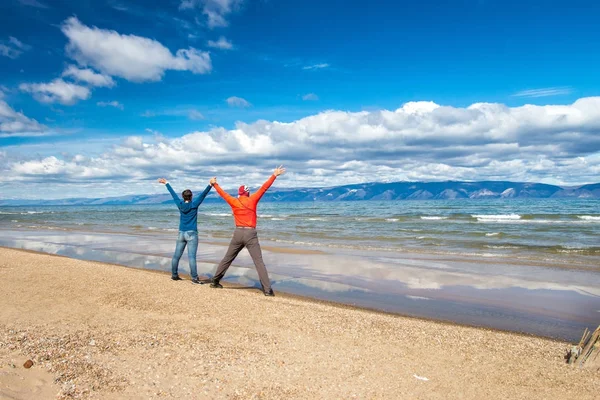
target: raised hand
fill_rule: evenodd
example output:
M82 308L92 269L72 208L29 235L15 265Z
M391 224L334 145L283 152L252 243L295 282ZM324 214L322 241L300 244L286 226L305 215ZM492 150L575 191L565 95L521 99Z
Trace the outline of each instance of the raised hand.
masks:
M164 178L160 178L159 180L158 178L158 182L162 184L166 184L167 182L168 181Z
M284 165L281 165L275 169L273 174L277 177L285 173L286 171L286 169L282 166Z
M212 187L213 186L217 183L217 179L218 178L214 177L210 179L209 183Z

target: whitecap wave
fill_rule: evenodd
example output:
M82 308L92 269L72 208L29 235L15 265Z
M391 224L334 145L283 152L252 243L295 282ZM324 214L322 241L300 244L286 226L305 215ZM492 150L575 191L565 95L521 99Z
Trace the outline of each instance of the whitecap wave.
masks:
M582 216L578 216L579 219L586 221L599 221L600 223L600 216L580 215Z
M484 235L490 237L493 236L497 236L501 233L497 232L493 232L489 233L487 233Z
M444 220L448 218L449 217L439 216L421 216L420 218L423 220Z
M521 219L521 216L517 214L502 214L498 215L472 215L472 217L477 219L478 222L506 222L517 221Z
M396 222L400 220L396 218L395 218L387 218L386 221L391 222Z

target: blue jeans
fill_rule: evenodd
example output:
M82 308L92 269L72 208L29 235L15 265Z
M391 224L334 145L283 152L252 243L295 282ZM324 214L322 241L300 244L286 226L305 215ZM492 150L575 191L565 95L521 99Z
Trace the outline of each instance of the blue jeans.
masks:
M198 233L195 231L179 231L175 252L172 259L172 277L178 277L178 267L179 261L182 256L187 244L188 246L188 253L190 272L192 279L198 279L196 257L198 245Z

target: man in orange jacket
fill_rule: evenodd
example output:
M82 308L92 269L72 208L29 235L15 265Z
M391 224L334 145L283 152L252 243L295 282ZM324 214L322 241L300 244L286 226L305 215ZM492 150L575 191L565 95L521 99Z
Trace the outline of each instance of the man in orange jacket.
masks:
M286 172L284 167L280 166L274 170L273 174L262 186L256 193L250 195L249 188L245 185L239 187L237 199L233 197L224 191L217 183L216 178L212 178L210 182L219 194L231 207L233 212L236 228L225 256L220 263L212 280L210 288L222 288L223 286L219 283L234 260L242 249L246 247L251 256L257 270L262 287L263 292L265 296L275 296L271 286L267 270L263 261L262 254L256 230L257 214L257 206L259 201L278 176Z

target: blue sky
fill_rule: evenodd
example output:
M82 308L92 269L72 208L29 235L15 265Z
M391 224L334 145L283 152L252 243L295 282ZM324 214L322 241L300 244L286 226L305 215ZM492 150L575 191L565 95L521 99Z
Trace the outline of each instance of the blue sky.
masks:
M600 85L599 72L600 5L591 1L506 1L484 0L402 2L398 1L169 0L157 2L134 0L7 0L0 3L0 158L2 198L33 196L22 184L42 190L48 198L156 192L155 178L164 175L190 186L217 174L232 188L242 181L257 185L277 162L290 166L290 174L281 186L311 186L384 180L503 179L577 185L599 180Z

